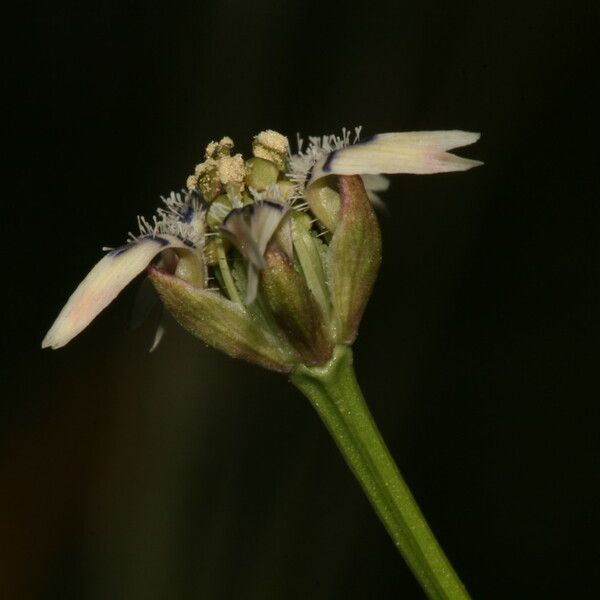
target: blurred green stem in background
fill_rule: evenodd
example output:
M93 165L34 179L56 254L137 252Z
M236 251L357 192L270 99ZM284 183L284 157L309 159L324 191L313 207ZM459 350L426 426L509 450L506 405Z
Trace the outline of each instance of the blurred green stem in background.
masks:
M291 381L309 399L331 434L350 468L355 475L398 549L429 598L437 600L468 600L469 595L436 540L409 489L399 472L368 409L355 376L351 348L341 345L336 347L333 357L326 364L316 367L298 367L291 376Z

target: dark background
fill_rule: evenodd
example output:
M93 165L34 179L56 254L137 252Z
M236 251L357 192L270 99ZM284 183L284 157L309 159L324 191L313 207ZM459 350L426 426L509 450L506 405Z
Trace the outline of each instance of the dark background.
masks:
M308 403L282 377L223 357L173 325L158 351L147 353L152 323L133 333L126 327L135 285L64 350L41 352L40 341L69 294L101 254L100 247L122 244L138 214L152 215L160 194L181 187L209 140L230 134L245 153L252 135L271 127L289 135L330 133L362 123L366 135L384 131L458 128L483 132L481 142L462 152L487 163L470 173L394 178L383 216L384 264L355 349L358 376L383 434L445 550L475 598L593 598L598 578L594 519L597 502L596 286L598 275L598 154L593 131L598 102L591 92L597 74L598 9L593 2L319 2L300 0L219 1L174 3L106 2L19 3L19 14L5 18L4 55L6 174L3 202L2 411L0 443L0 597L21 599L288 598L421 598L420 592Z

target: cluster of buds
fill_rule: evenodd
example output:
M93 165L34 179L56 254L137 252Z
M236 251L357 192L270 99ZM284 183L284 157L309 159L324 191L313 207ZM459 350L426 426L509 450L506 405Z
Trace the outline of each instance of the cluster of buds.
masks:
M275 371L290 372L299 365L316 366L329 360L337 344L352 345L376 278L381 259L381 235L372 203L379 201L375 192L387 189L388 181L382 174L399 173L423 174L465 170L482 163L450 154L448 150L476 142L478 134L461 131L410 132L381 134L360 142L360 129L337 136L310 137L307 145L299 138L297 153L291 153L288 138L272 130L261 132L253 139L251 159L233 153L234 143L228 136L207 146L204 159L187 179L187 189L167 196L151 222L138 217L139 234L131 235L125 245L109 250L75 290L43 341L42 347L61 348L81 331L145 268L165 307L185 329L219 350Z

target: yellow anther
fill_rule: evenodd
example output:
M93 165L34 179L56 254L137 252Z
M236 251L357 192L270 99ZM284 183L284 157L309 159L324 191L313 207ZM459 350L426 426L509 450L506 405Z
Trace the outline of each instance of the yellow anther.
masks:
M212 158L216 159L220 158L224 156L229 156L234 146L233 140L229 137L225 136L218 142L212 141L207 145L205 153L206 153L206 158Z
M286 137L273 130L266 130L258 134L253 141L253 153L255 157L266 159L274 163L280 171L285 172L287 167L287 160L289 148L289 144Z

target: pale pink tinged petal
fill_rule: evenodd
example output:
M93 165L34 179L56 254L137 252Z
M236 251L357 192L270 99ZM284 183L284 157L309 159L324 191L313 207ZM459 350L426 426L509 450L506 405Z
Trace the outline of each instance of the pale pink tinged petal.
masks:
M430 146L435 147L441 150L449 150L473 144L480 139L481 134L477 132L469 132L461 130L442 130L440 131L423 131L407 132L387 133L379 134L364 142L366 144L375 139L380 142Z
M464 171L484 163L480 161L462 158L446 151L476 142L481 137L478 133L453 130L451 131L435 131L388 133L376 135L366 141L331 152L314 166L310 183L321 177L332 174L347 175L392 174L396 173L417 174L428 174L458 171Z
M266 201L264 201L256 204L251 221L251 227L253 235L257 242L258 247L262 257L266 249L267 245L288 212L288 208L282 205Z
M264 255L267 245L277 230L288 211L288 207L267 201L263 201L254 205L250 225L253 237L256 241L257 246L262 260L264 261ZM257 294L259 274L257 266L249 265L247 290L246 297L246 304L249 305L255 300Z
M155 237L145 237L109 252L97 263L72 294L42 342L42 348L50 347L54 349L64 346L84 329L134 278L146 268L158 253L170 247L189 248L184 242L172 235L162 235Z
M255 300L258 287L258 278L259 271L265 268L264 255L267 245L277 230L289 210L286 206L268 201L260 201L240 209L233 209L223 223L221 230L226 233L241 253L248 261L248 273L246 295L246 304L250 304Z
M257 241L254 237L248 217L248 210L245 208L232 210L224 221L221 227L221 231L226 234L231 241L245 258L251 263L262 269L265 265L263 255L260 251Z

